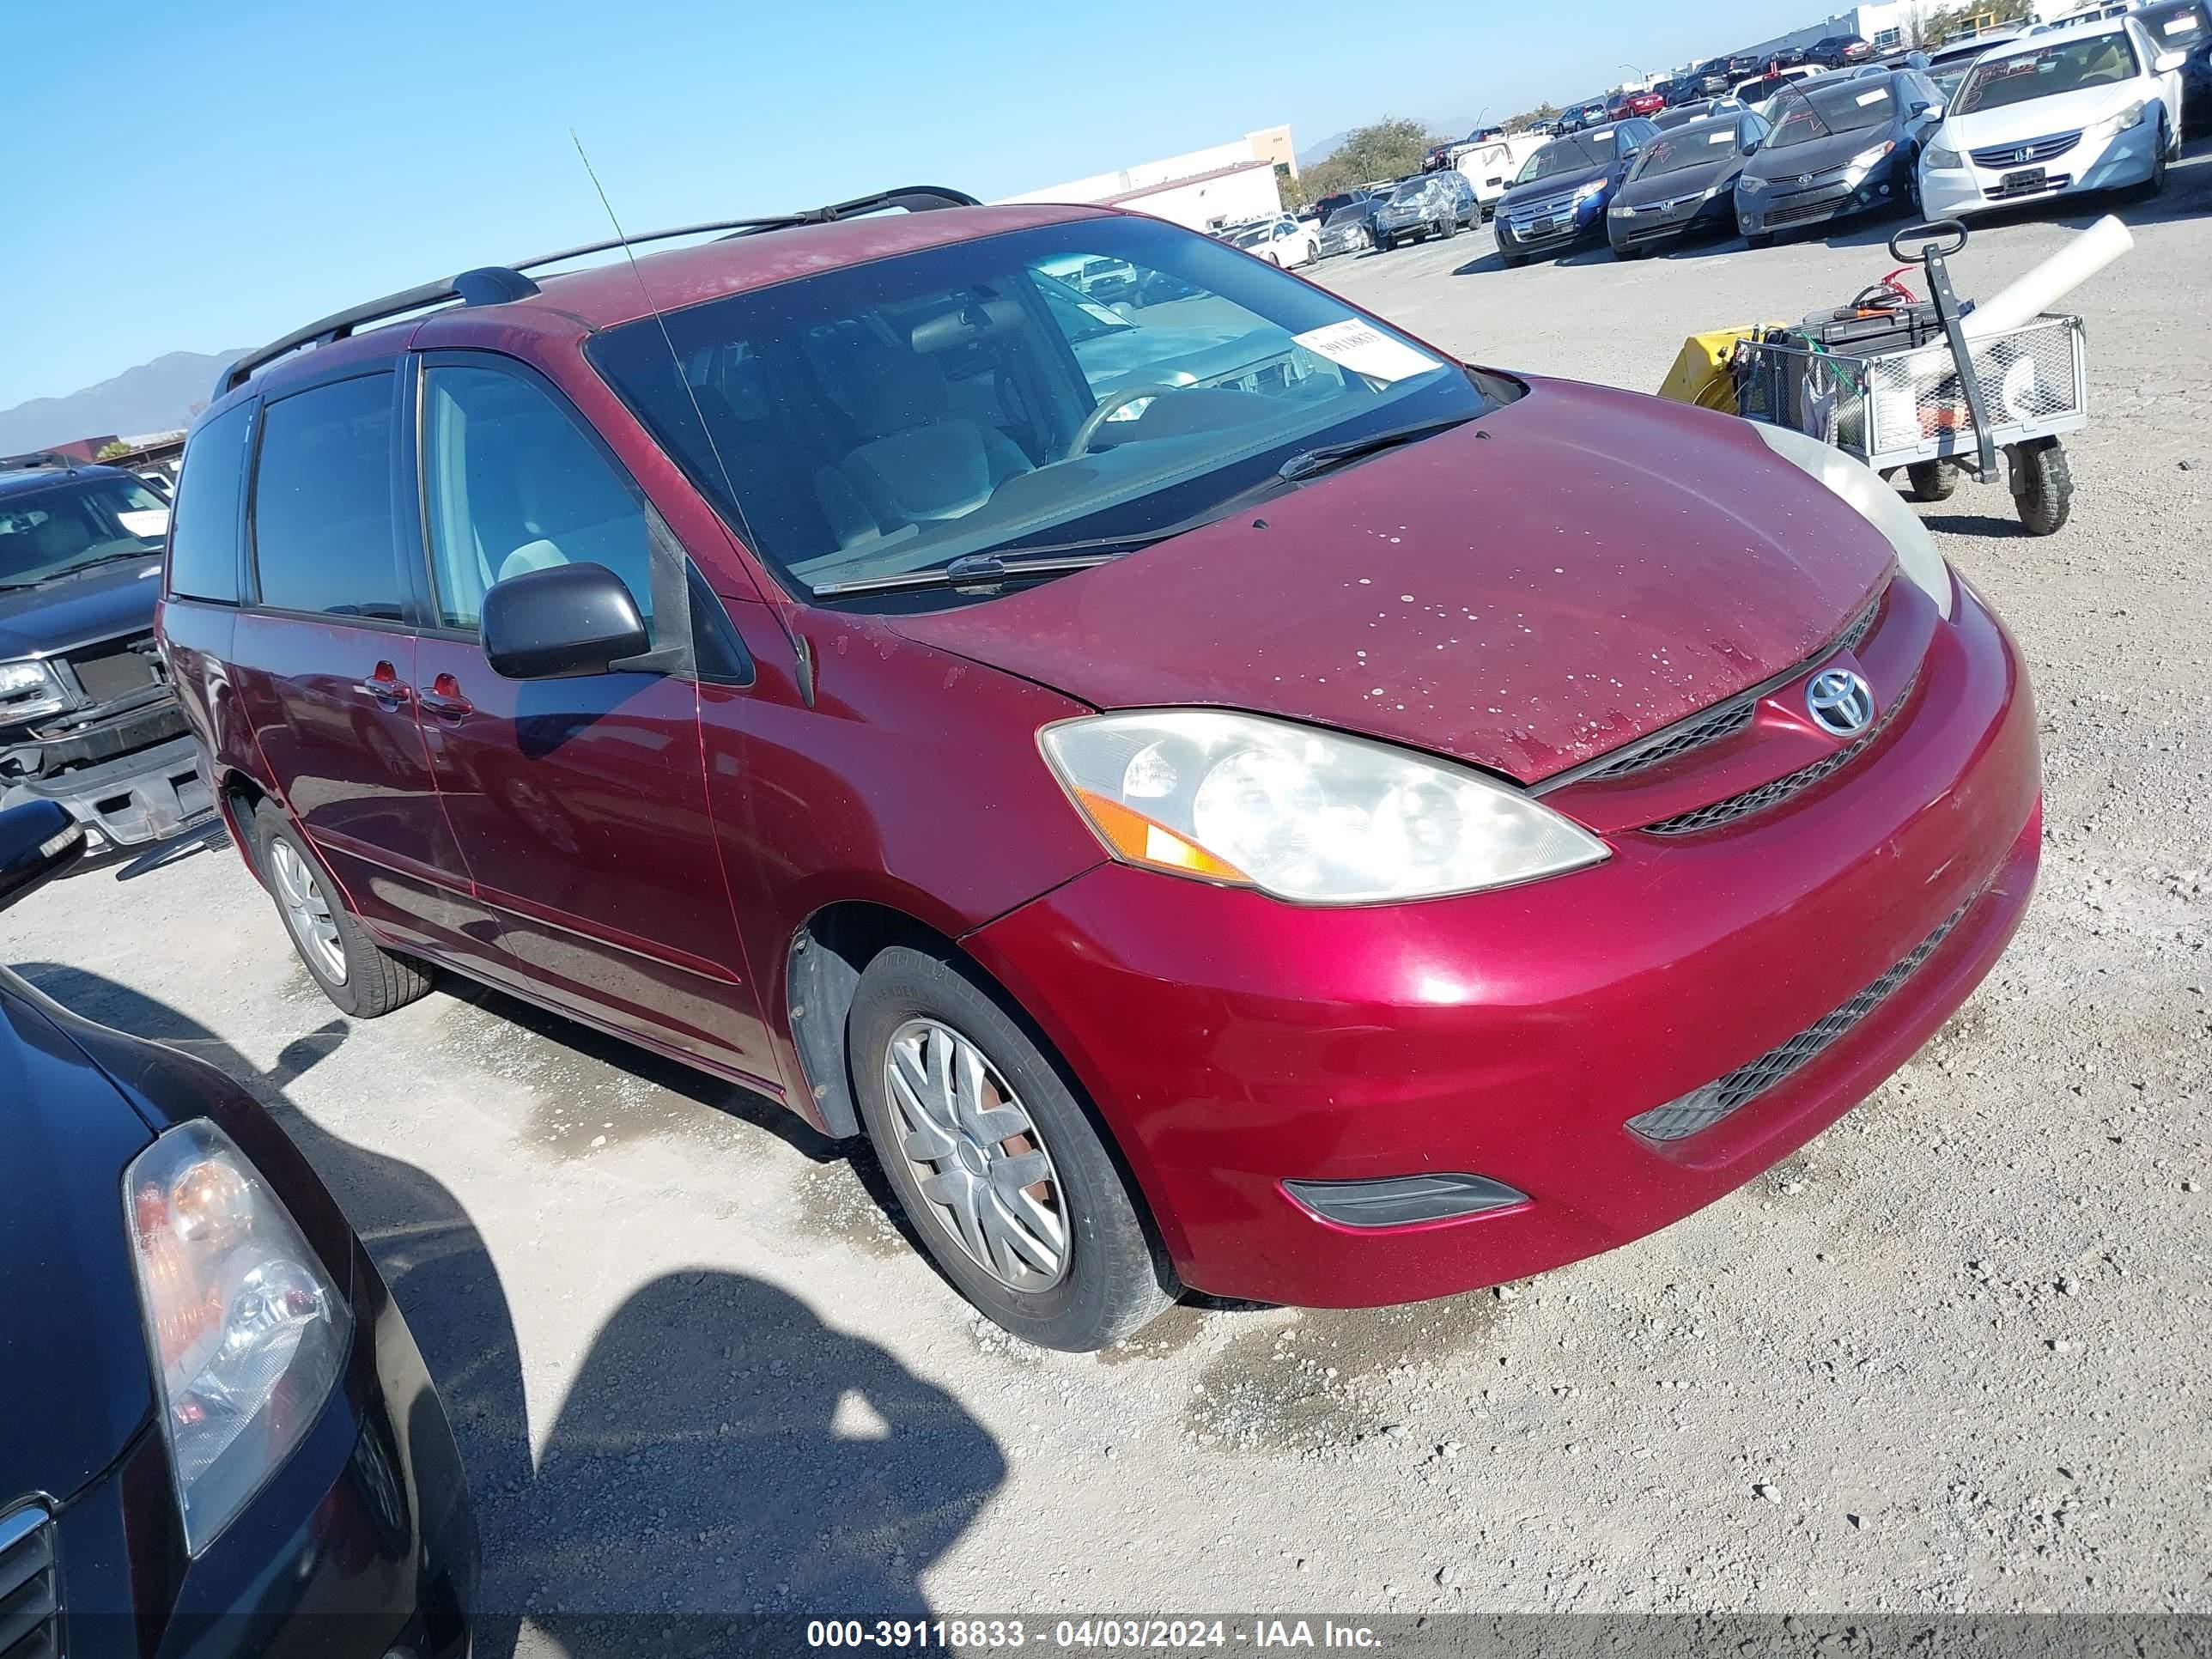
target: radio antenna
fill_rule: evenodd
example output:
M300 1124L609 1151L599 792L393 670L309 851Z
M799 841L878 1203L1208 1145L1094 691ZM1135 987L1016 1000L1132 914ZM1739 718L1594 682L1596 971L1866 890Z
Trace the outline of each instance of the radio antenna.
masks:
M634 252L574 128L569 130L573 143L621 245L635 279L659 331L671 359L672 369L692 408L724 488L725 499L732 513L738 511L733 482L702 408L675 348L663 313L643 276Z

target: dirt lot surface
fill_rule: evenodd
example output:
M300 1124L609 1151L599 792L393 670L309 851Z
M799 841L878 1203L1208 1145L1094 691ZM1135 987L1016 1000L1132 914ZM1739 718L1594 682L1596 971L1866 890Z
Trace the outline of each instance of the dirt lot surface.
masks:
M2126 209L2140 246L2073 298L2088 321L2095 422L2069 448L2079 492L2074 524L2046 541L2020 534L2001 487L1921 508L1943 548L2016 630L2039 699L2048 790L2044 884L2013 949L1965 1011L1895 1080L1783 1168L1643 1244L1499 1291L1382 1313L1175 1310L1133 1344L1095 1358L1016 1347L956 1301L878 1208L879 1181L774 1109L459 981L381 1022L339 1018L295 963L272 908L225 848L118 882L111 865L51 887L7 918L0 953L82 1011L198 1051L243 1079L297 1130L391 1277L455 1418L482 1515L488 1606L525 1612L524 1651L582 1650L578 1615L593 1611L1887 1609L2212 1610L2212 155L2201 140L2155 206ZM1881 229L1751 253L1737 245L1624 265L1598 256L1504 272L1483 234L1322 268L1319 279L1449 349L1497 364L1655 389L1685 333L1839 302L1887 268ZM2088 220L2019 216L1982 229L1955 265L1962 293L1989 293Z

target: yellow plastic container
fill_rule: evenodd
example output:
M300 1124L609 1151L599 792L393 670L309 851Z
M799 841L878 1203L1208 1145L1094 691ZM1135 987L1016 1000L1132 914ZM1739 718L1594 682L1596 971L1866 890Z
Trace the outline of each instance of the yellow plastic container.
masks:
M1729 365L1736 343L1758 333L1760 325L1701 332L1687 337L1659 392L1660 397L1730 414L1738 413Z

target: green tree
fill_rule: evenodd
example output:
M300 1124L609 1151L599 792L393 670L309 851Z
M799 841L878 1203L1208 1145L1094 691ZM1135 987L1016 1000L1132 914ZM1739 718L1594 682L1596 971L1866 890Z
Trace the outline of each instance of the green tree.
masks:
M1397 178L1418 172L1431 142L1425 123L1412 118L1387 117L1347 133L1324 166L1337 164L1352 184Z
M95 459L105 461L130 453L131 447L118 440L107 443L98 451Z

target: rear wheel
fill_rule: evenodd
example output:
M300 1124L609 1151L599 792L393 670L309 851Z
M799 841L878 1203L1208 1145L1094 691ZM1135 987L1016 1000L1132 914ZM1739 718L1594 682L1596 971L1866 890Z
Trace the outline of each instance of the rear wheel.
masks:
M863 1119L884 1174L938 1267L972 1304L1009 1332L1042 1346L1079 1352L1104 1347L1135 1332L1170 1304L1169 1280L1102 1131L1048 1054L1041 1034L956 956L939 949L895 945L878 953L861 975L848 1024L848 1057Z
M2063 451L2056 439L2044 439L2008 447L2008 481L2021 521L2030 534L2040 536L2055 533L2069 518L2072 488L2070 468Z
M1925 502L1935 502L1948 499L1955 490L1959 477L1956 468L1942 459L1908 465L1905 471L1916 500Z
M430 975L421 965L376 945L347 907L345 899L306 841L277 806L265 799L257 807L252 821L257 862L302 963L332 1003L349 1016L367 1018L386 1014L421 997L430 988Z

